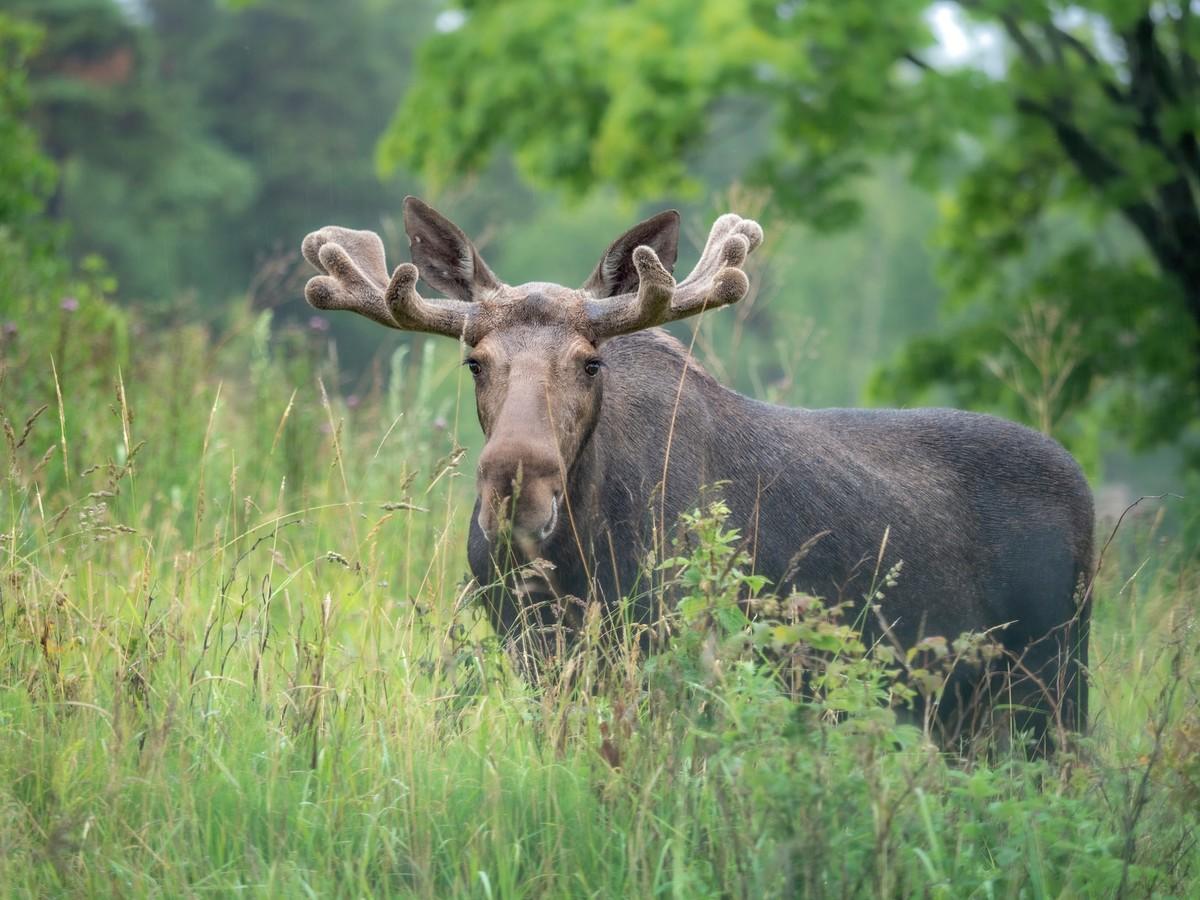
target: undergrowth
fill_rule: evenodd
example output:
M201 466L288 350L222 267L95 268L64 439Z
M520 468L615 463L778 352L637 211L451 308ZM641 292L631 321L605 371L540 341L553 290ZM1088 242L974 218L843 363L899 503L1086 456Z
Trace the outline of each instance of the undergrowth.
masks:
M1099 575L1092 640L1092 729L1069 753L1033 760L998 749L965 757L938 750L920 719L904 714L921 691L937 692L942 659L979 651L979 644L932 641L914 658L872 647L842 612L803 595L773 598L745 561L718 501L697 508L663 570L685 597L667 620L668 648L646 660L635 649L601 667L596 616L586 620L583 650L544 691L520 682L473 606L463 558L471 479L459 477L475 427L453 345L415 343L354 384L344 384L322 325L275 327L268 314L244 314L218 340L196 325L144 333L105 304L101 283L41 318L18 309L19 330L3 336L3 466L0 502L0 879L5 895L558 897L851 896L1020 897L1195 896L1200 890L1200 686L1197 570L1146 521L1123 536Z

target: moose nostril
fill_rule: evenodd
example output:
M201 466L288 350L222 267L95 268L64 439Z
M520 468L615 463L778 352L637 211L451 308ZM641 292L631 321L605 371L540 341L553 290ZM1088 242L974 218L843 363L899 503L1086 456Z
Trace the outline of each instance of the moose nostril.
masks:
M549 519L541 529L538 536L541 540L545 540L553 533L557 526L559 515L559 510L561 495L559 491L554 491L551 500L551 510Z

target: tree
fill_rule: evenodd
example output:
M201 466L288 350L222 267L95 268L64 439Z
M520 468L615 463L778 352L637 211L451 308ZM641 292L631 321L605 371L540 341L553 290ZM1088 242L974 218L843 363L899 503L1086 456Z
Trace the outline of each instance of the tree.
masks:
M473 0L422 48L415 87L404 98L378 151L383 167L408 164L436 183L479 168L501 149L511 148L525 175L580 194L603 182L635 195L696 187L696 164L706 145L730 130L765 124L772 136L766 151L729 168L723 176L768 185L780 209L830 229L853 219L856 180L882 155L904 154L916 179L946 189L940 241L951 316L941 336L912 343L878 386L879 395L906 403L933 384L957 401L997 403L1071 440L1080 422L1069 413L1093 400L1125 434L1146 445L1193 433L1200 418L1200 92L1200 39L1192 3L1139 0L969 0L931 5L927 0L806 0L591 0L573 5L544 0ZM986 65L969 66L950 58L932 37L930 14L955 13L965 33L997 45Z
M158 299L172 294L188 272L200 270L194 248L202 241L206 222L220 210L243 206L253 174L204 134L191 85L167 77L166 63L151 32L113 0L6 0L12 14L40 25L46 37L28 66L32 117L43 147L58 166L60 177L49 210L56 219L70 222L69 243L75 257L98 252L108 259L130 296Z
M0 233L6 241L13 236L26 237L29 227L38 221L54 183L54 167L40 151L36 133L27 121L29 100L25 69L29 58L42 38L40 29L0 13Z
M42 143L62 174L50 211L68 224L73 254L101 253L120 279L123 298L174 302L187 293L204 297L205 310L218 310L227 297L244 291L266 258L292 261L301 235L329 219L372 224L398 208L405 191L398 179L381 185L371 153L408 78L410 49L430 30L433 13L430 0L345 0L332 16L326 0L139 0L0 0L15 15L39 25L47 37L28 67L33 119Z
M195 21L197 7L213 7L212 0L149 0L154 28L169 57L177 62L172 77L196 86L207 134L255 174L247 210L227 209L213 221L209 245L229 266L225 290L243 289L265 255L278 254L294 260L300 236L328 221L375 222L399 209L405 190L399 178L382 184L373 166L372 151L389 118L394 100L408 85L412 49L431 28L432 10L428 0L347 0L333 7L324 0L263 0L212 13L204 24Z

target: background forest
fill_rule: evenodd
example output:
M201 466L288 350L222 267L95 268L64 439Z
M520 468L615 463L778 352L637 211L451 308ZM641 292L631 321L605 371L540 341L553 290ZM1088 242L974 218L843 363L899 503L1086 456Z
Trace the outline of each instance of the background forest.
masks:
M1200 737L1196 555L1200 538L1200 4L1141 0L784 0L0 0L0 402L6 462L0 490L0 882L22 893L503 896L822 895L1048 896L1189 895L1199 879ZM580 695L535 695L515 682L460 585L478 430L457 346L308 308L299 240L324 223L379 230L394 262L408 258L398 210L412 192L462 224L503 280L581 283L609 241L641 216L677 206L685 228L679 271L689 271L713 217L729 209L761 220L767 233L745 302L678 326L716 377L757 398L795 405L951 405L1005 415L1050 433L1077 454L1096 490L1103 540L1140 496L1109 548L1097 595L1095 732L1069 760L945 759L876 708L891 675L830 620L851 666L797 737L797 716L730 642L724 669L698 631L654 670L656 704L642 683ZM692 523L710 550L734 553L712 509ZM729 603L741 586L723 584L710 600Z
M874 4L638 3L479 3L451 9L435 3L350 0L331 18L325 2L6 0L6 129L22 138L6 150L8 230L110 276L114 301L156 327L200 320L219 333L235 311L271 309L294 323L308 318L298 299L297 237L328 221L383 229L398 244L395 216L405 193L422 193L458 216L506 278L580 281L612 234L641 212L679 205L699 235L714 212L734 204L772 222L772 247L757 303L739 311L735 326L704 329L705 359L738 386L795 405L946 403L1001 412L1056 434L1121 496L1181 489L1197 451L1200 290L1194 249L1200 239L1195 38L1189 5L1094 4L895 3L881 13ZM329 322L352 377L398 339L336 317Z

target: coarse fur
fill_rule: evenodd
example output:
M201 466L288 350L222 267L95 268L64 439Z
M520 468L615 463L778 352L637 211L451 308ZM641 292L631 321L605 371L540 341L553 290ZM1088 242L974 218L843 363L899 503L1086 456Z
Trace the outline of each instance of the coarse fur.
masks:
M422 274L451 299L427 302L416 291L417 268L401 264L389 282L378 237L331 226L305 238L304 255L324 273L311 280L305 294L320 308L351 309L390 326L458 336L467 346L479 420L487 439L479 467L467 556L492 625L531 676L576 633L579 605L594 604L649 627L671 601L650 562L665 551L679 516L697 506L707 488L719 489L756 569L780 595L795 589L856 608L866 636L911 647L925 637L989 631L1007 650L1003 698L996 698L991 676L956 670L939 712L943 722L970 716L971 698L1012 703L1020 724L1044 735L1050 713L1066 728L1083 728L1087 709L1086 669L1093 526L1092 495L1079 467L1060 445L1038 432L994 417L946 409L903 410L791 409L755 401L718 384L680 343L656 325L737 301L749 286L741 266L763 236L757 224L731 214L719 218L692 274L677 284L671 276L679 230L677 213L655 215L613 242L580 290L540 282L511 287L499 282L462 231L423 203L409 199L403 218ZM878 576L903 561L903 573L874 609Z

